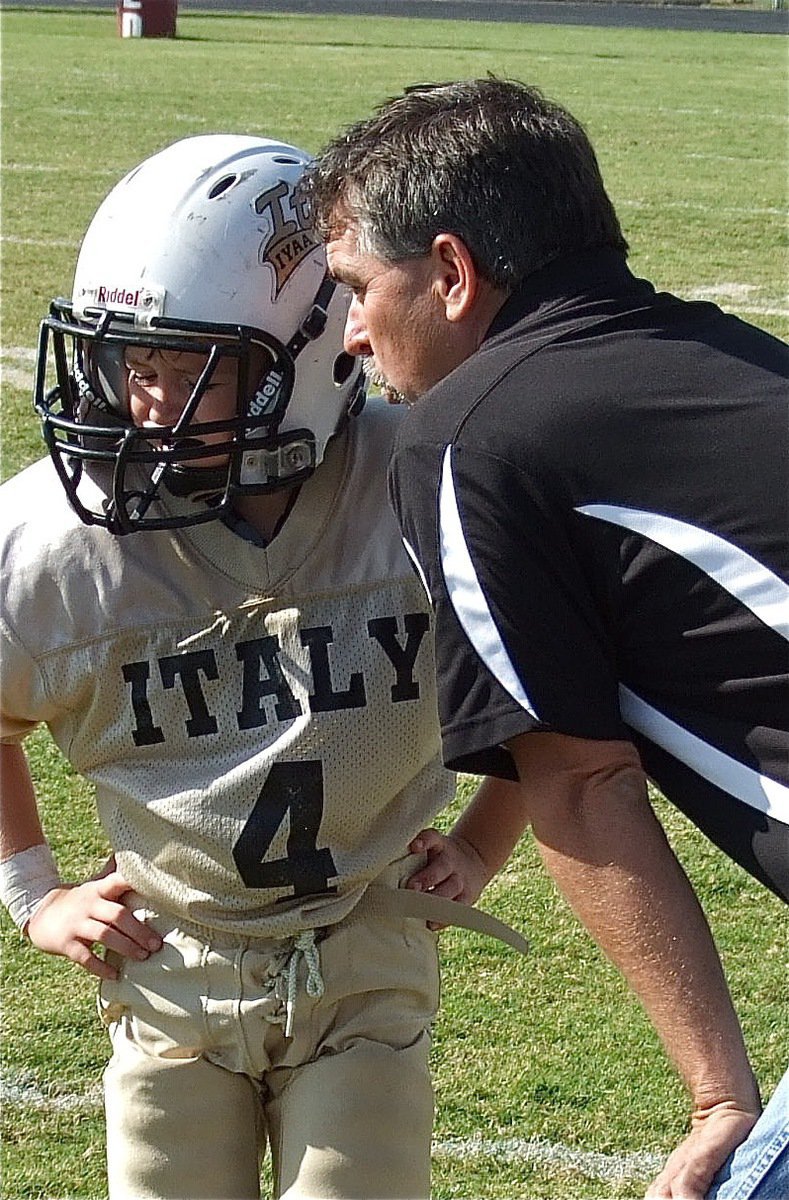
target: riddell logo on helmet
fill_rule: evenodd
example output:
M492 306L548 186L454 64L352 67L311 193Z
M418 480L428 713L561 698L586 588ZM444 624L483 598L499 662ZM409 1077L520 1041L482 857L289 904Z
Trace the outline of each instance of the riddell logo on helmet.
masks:
M142 293L141 289L131 290L121 287L115 287L111 288L104 285L99 285L96 289L96 303L107 307L116 306L135 308L140 307Z
M258 417L272 412L278 406L284 380L282 372L273 367L268 373L249 405L249 412L251 416Z
M272 227L269 237L260 245L258 256L260 263L271 265L275 276L275 299L296 268L318 244L312 228L308 203L284 181L280 182L256 198L254 208L258 215L266 214L270 219ZM285 197L291 216L287 215L284 205Z

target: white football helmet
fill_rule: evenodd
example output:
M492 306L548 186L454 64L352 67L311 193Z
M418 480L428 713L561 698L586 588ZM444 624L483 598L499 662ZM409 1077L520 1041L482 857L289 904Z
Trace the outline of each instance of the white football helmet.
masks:
M356 361L342 351L348 300L328 277L324 250L316 238L299 184L310 156L294 147L263 138L231 135L208 135L183 139L146 160L115 186L99 208L86 233L76 267L72 301L54 300L40 330L34 404L42 419L45 439L72 505L85 523L105 525L114 533L178 527L221 517L237 494L265 492L305 479L323 459L328 441L364 401L363 377ZM205 364L177 421L157 428L135 426L130 416L127 359L131 346L137 355L153 350L198 353ZM227 420L202 422L194 417L218 364L237 363L237 408ZM95 501L97 479L104 497Z

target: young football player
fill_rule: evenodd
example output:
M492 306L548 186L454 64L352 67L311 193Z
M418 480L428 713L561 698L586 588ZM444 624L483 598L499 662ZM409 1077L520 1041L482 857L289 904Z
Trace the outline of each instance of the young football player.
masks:
M308 156L291 146L255 137L212 135L177 142L130 172L99 207L80 250L71 301L56 300L43 323L34 396L50 454L2 487L2 899L33 945L78 963L101 979L100 1007L114 1047L105 1080L110 1197L257 1197L261 1146L270 1145L277 1197L428 1197L433 1102L428 1067L429 1031L438 1000L437 958L429 898L399 887L420 862L408 845L453 794L454 777L441 766L429 610L385 499L385 470L400 414L381 401L364 402L359 370L341 346L348 301L332 284L299 187ZM114 855L102 876L80 883L62 882L43 833L21 740L43 722L73 767L95 785L98 812Z

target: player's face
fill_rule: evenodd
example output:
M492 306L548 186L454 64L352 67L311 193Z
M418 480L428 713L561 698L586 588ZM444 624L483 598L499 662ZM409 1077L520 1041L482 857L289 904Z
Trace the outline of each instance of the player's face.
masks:
M152 429L176 425L206 364L207 356L197 353L171 351L131 346L125 352L130 415L136 426ZM192 421L206 422L226 420L235 416L237 401L237 366L235 360L222 358L218 363L193 416ZM205 434L202 440L207 443L227 441L226 433ZM217 464L215 458L209 461L199 459L191 460L194 466Z
M327 260L332 277L352 290L352 300L346 323L344 342L346 353L364 358L367 377L380 386L390 401L411 403L457 364L446 362L444 309L434 293L434 265L429 256L391 263L359 250L355 229L350 226L327 244Z

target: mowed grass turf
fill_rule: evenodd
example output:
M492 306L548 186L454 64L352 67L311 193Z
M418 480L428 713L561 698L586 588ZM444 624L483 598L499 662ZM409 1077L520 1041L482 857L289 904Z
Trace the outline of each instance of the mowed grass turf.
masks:
M68 293L79 239L101 197L132 164L177 138L201 132L251 132L282 137L315 151L329 135L408 83L496 72L529 81L570 108L588 127L631 245L633 269L682 294L708 296L783 337L787 332L785 43L780 37L363 18L180 15L176 41L119 39L113 13L23 12L3 11L2 388L2 468L6 476L42 455L42 446L29 398L37 325L51 297ZM442 934L443 1005L434 1036L437 1106L434 1197L561 1199L641 1196L656 1162L681 1138L687 1119L687 1100L638 1005L557 896L527 838L483 899L486 907L530 933L533 950L528 959L462 930ZM3 918L4 1197L103 1197L105 1191L99 1081L108 1046L94 1014L94 982L76 968L33 952ZM788 940L783 906L710 847L663 799L655 797L659 812L704 904L722 953L757 1072L768 1095L785 1067ZM47 831L66 879L81 879L96 868L108 849L93 817L91 789L71 774L45 732L28 741ZM474 784L463 778L457 805ZM756 469L748 461L744 430L743 470Z

